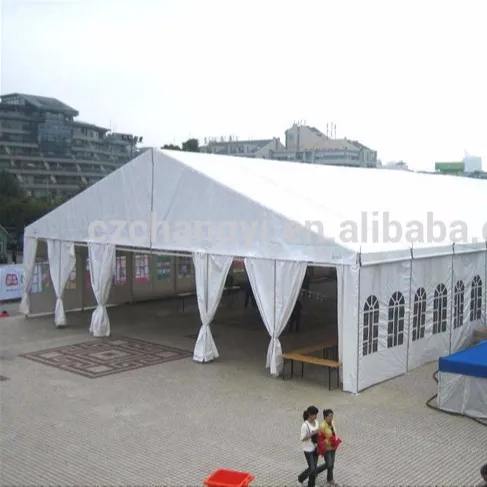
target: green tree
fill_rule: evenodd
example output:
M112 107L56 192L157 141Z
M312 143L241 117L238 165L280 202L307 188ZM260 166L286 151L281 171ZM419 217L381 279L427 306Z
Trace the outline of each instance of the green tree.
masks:
M0 173L0 198L21 198L23 195L23 191L16 177L12 174L6 171L2 170Z
M192 152L199 152L199 143L198 139L192 138L191 138L186 141L182 143L182 149L183 151Z
M168 144L165 145L161 148L163 149L172 150L176 150L180 151L181 149L178 145Z

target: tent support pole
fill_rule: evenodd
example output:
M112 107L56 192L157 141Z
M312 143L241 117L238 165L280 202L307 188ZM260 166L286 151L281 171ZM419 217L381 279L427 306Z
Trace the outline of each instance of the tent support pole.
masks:
M362 266L361 257L361 251L358 256L358 261L359 265L358 276L357 311L357 349L356 372L356 393L359 393L359 373L360 369L359 365L360 361L360 327L361 305L360 307L361 299L361 270ZM342 296L342 304L344 298Z
M455 299L454 284L454 269L455 243L453 243L452 246L451 274L450 301L450 307L449 340L449 354L453 353L452 352L452 336L453 332L454 312L454 303Z
M412 297L412 286L413 264L413 250L411 247L410 273L409 274L409 303L408 322L407 345L406 368L406 373L410 372L409 371L409 361L410 343L412 339L411 330L411 311L412 301L411 303ZM414 305L413 307L413 315L414 313Z
M273 300L273 333L272 337L271 337L273 341L275 340L276 330L276 301L277 297L276 294L276 272L277 262L274 258L274 274L273 278L274 282L273 289L274 287ZM278 372L277 369L276 372Z
M484 288L486 291L484 291L484 297L483 301L484 305L484 324L486 323L487 319L487 270L487 241L486 243L486 248L484 252L485 258L485 273Z
M208 313L208 297L209 275L209 254L205 254L206 262L206 274L205 279L206 283L205 288L205 305L206 313ZM207 337L207 333L205 333L204 338L204 349L206 353ZM210 332L211 334L210 324L209 322L208 325L209 330L210 328ZM205 363L205 361L203 358L203 363Z

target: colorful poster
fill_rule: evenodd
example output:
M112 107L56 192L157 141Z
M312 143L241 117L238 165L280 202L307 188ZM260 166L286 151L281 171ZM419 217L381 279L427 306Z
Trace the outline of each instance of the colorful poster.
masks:
M49 261L45 261L40 264L41 265L42 279L43 289L51 287L51 280L50 276Z
M135 266L135 281L138 283L145 283L149 282L150 273L149 270L149 255L145 254L135 254L135 260L134 258Z
M116 264L114 276L114 285L122 285L126 284L127 280L127 256L117 256L116 259Z
M234 260L232 264L233 271L236 273L244 272L245 270L245 265L243 260L239 260L235 259Z
M0 268L0 302L6 300L12 300L21 298L24 290L24 270L22 265L2 265Z
M76 288L76 264L72 271L66 284L66 290L75 290Z
M178 257L178 276L179 278L183 278L190 277L191 275L192 262L192 258L190 257Z
M33 277L31 289L31 294L36 294L42 292L43 287L42 284L42 277L41 264L37 262L34 266Z
M89 258L87 258L86 261L85 272L86 286L87 288L91 288L91 282L90 265Z
M167 256L163 256L159 255L156 262L157 280L169 280L171 276L171 263L172 265L171 257Z

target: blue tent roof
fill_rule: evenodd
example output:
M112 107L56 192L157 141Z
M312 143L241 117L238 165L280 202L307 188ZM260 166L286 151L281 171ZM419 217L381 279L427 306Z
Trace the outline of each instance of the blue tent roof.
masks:
M452 373L476 377L487 378L487 340L486 340L473 347L439 359L439 371L442 372Z

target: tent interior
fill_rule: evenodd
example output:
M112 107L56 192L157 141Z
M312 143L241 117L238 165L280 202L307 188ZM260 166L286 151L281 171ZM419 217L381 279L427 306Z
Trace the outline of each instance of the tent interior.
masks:
M485 324L487 267L485 238L473 244L457 245L444 238L441 245L425 242L412 247L404 234L391 242L381 234L376 242L368 240L363 231L345 243L340 223L363 222L363 212L388 212L404 229L412 219L427 227L430 207L445 226L461 219L472 231L481 228L482 207L479 202L486 199L485 182L460 178L367 169L342 168L151 149L26 228L24 248L25 292L20 308L26 315L54 312L56 326L65 326L65 310L94 309L89 330L95 336L109 336L111 327L106 306L179 296L182 303L194 293L202 324L194 348L194 360L205 363L220 356L210 326L218 317L218 307L227 306L230 284L244 284L248 277L268 340L266 365L273 376L282 373L282 337L297 301L303 299L303 326L314 321L324 329L320 340L336 334L343 390L355 393L468 345L476 327ZM181 231L181 222L216 222L221 225L238 220L233 235L202 233L197 238ZM257 221L265 225L249 239L248 229ZM307 271L312 275L308 291L302 287ZM150 231L134 233L133 223ZM155 213L164 223L153 226ZM374 229L374 222L365 222L365 230ZM318 230L309 226L310 221L323 225ZM417 195L414 201L409 198L412 187ZM458 201L450 194L463 194ZM95 221L97 234L92 234Z
M107 305L111 320L111 333L119 335L118 321L112 319L113 307L124 307L123 314L133 318L132 328L140 328L140 316L153 314L152 318L158 322L159 326L152 335L164 341L166 328L176 315L183 314L193 320L192 333L184 336L196 341L200 324L196 299L195 269L191 255L179 255L155 254L133 250L135 251L116 251L116 264ZM337 338L337 290L335 269L328 267L309 267L310 283L307 289L301 289L298 299L303 305L299 332L293 332L287 327L283 333L286 350L305 345L311 340L325 341ZM224 337L226 343L236 344L231 338L233 330L237 329L253 332L250 341L255 340L255 331L264 339L268 336L257 308L252 305L252 298L247 299L245 285L248 280L243 260L235 259L230 267L225 285L225 290L212 324L222 328L214 338L219 350L225 357L225 351L219 345L219 339ZM75 245L76 263L68 278L63 296L66 324L76 326L80 321L76 319L79 311L91 312L97 305L91 282L87 246ZM30 318L52 315L56 305L56 294L50 272L48 251L46 241L39 240L37 249L30 298ZM327 382L327 375L314 372L309 377ZM81 313L85 316L80 326L89 327L90 314ZM255 358L262 366L262 353ZM241 336L233 338L241 345ZM127 306L133 307L132 313L128 311Z

